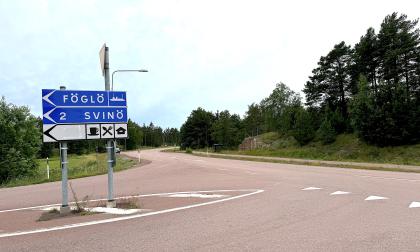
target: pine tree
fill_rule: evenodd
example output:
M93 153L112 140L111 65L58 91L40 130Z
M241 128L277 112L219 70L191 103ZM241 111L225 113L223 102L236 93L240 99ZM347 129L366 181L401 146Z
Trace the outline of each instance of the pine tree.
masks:
M334 46L334 48L325 57L321 57L317 67L312 72L313 74L303 90L306 96L307 105L312 106L328 107L334 110L339 109L342 117L346 120L348 119L348 101L350 96L356 89L351 77L352 77L353 58L353 50L343 42L342 42Z

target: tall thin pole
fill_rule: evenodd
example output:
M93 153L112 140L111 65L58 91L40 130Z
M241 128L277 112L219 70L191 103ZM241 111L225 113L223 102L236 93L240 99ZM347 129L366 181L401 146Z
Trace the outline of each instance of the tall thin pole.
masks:
M106 149L107 149L107 153L108 177L108 200L107 207L114 207L117 205L116 204L113 197L113 161L112 157L113 145L113 141L108 139ZM109 48L105 47L104 68L105 86L105 90L108 91L110 90L110 83L109 62Z
M68 168L67 149L68 149L66 140L61 142L59 142L60 152L60 159L62 178L62 204L60 208L60 213L65 214L70 212L70 209L68 205ZM64 86L60 86L60 90L64 90L67 88Z
M49 161L49 157L46 158L47 166L47 178L49 181L50 177L50 172Z

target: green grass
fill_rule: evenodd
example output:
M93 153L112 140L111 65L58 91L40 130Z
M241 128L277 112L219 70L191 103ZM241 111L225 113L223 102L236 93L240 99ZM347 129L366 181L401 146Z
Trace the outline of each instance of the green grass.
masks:
M319 142L312 142L307 145L301 147L294 143L293 139L281 137L272 133L268 133L269 135L264 134L260 137L263 142L270 145L270 147L260 149L244 151L223 151L220 153L231 154L238 154L259 156L278 157L309 159L320 160L343 161L363 162L382 163L413 165L420 165L420 144L414 145L391 147L380 147L368 145L360 140L353 134L345 134L339 135L334 143L325 145Z
M98 175L107 173L107 153L92 153L94 154L80 155L69 155L68 160L68 173L69 179ZM46 159L37 159L38 167L32 176L15 179L0 185L0 187L10 187L42 183L61 180L61 170L59 157L54 157L49 159L50 173L50 180L47 179ZM133 167L137 162L137 161L121 155L117 155L117 164L113 171L121 171Z

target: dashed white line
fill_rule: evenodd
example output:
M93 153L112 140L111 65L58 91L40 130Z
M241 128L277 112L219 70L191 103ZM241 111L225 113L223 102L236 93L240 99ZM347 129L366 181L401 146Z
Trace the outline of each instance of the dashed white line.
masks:
M387 197L377 196L373 195L368 197L364 200L367 201L380 200L384 200L388 199Z
M344 195L349 194L352 192L341 191L337 191L330 194L331 195Z
M320 190L323 188L313 187L309 187L301 189L304 191L315 190Z
M409 208L419 208L420 206L420 202L417 202L416 201L412 202L409 206Z

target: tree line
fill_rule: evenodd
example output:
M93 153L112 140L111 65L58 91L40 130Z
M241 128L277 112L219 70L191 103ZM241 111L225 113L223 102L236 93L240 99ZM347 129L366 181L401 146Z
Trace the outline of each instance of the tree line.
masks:
M392 13L382 21L379 31L369 28L356 45L352 46L342 42L338 43L325 56L321 56L304 87L305 103L300 95L282 83L277 84L271 94L260 102L249 105L244 117L240 117L227 111L213 113L200 108L193 111L181 128L181 144L185 147L199 148L216 143L220 143L229 148L236 148L245 136L254 136L265 132L276 131L284 135L292 135L302 146L313 140L321 141L325 144L334 142L337 134L346 133L355 133L365 142L380 146L404 145L418 143L420 139L420 43L418 20L409 20L405 14Z
M42 143L42 119L38 117L33 116L28 108L24 106L17 106L6 102L3 96L0 100L0 184L12 179L29 176L36 171L37 165L36 159L50 157L58 152L58 143ZM179 129L173 128L168 128L164 130L160 127L156 126L152 123L147 126L144 124L141 126L129 118L128 125L128 139L118 139L117 143L120 147L129 150L133 150L145 146L156 147L164 145L179 145L180 137ZM87 140L82 141L68 141L68 154L85 154L93 152L106 152L104 140Z

